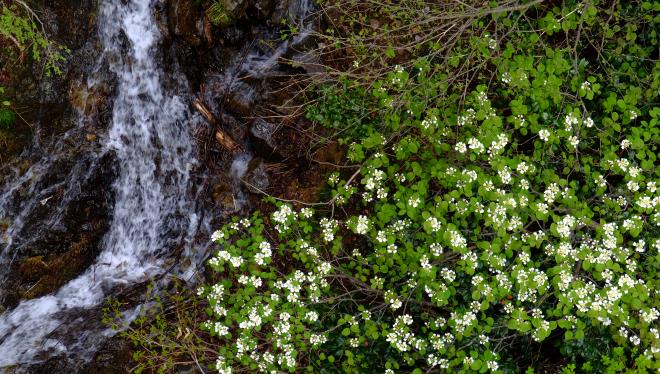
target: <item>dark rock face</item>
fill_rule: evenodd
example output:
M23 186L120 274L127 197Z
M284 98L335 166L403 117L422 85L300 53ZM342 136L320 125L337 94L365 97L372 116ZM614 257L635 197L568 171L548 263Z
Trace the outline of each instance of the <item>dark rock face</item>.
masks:
M182 38L189 46L198 47L202 42L201 34L202 36L203 23L201 17L201 8L199 2L191 0L171 0L167 5L167 13L168 27L172 36Z
M38 297L56 290L64 283L82 272L95 259L99 248L98 244L106 229L112 203L111 182L114 177L114 168L111 154L99 160L98 153L101 145L96 134L101 133L108 123L113 80L107 69L91 70L100 54L100 47L95 30L97 1L62 0L53 2L39 9L49 33L55 41L69 48L68 59L61 76L45 76L40 65L36 63L15 74L9 94L23 120L17 124L16 132L24 134L22 146L0 161L0 191L3 195L4 212L0 209L0 220L5 219L6 228L0 227L0 236L13 222L11 257L5 266L5 275L0 286L0 311L15 306L20 300ZM88 80L105 82L89 86ZM6 245L0 239L0 249ZM14 183L24 178L24 183Z
M0 290L0 299L4 308L13 308L21 299L30 299L52 293L69 280L74 278L90 266L98 254L101 240L108 227L108 218L111 213L113 195L108 182L114 179L115 169L111 155L107 155L98 162L87 165L91 173L72 182L79 183L79 193L75 193L67 199L63 189L56 190L52 196L25 218L27 223L23 228L23 235L18 235L25 240L19 241L14 248L16 259L10 266L9 276ZM64 179L61 175L54 173L52 180ZM48 220L56 223L49 226Z

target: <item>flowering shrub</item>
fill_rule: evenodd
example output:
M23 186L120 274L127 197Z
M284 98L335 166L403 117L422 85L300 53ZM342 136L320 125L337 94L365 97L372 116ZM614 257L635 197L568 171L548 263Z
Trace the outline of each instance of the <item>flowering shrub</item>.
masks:
M536 7L533 12L493 14L477 21L469 39L458 41L446 60L424 52L392 69L368 87L344 79L340 88L324 87L324 99L309 109L309 118L338 129L345 120L349 160L357 167L329 176L330 201L308 207L296 207L273 200L277 208L272 214L238 218L212 234L218 250L208 262L214 281L197 291L208 303L208 321L202 324L220 346L214 366L220 373L238 369L266 371L427 372L520 372L552 363L554 372L655 372L660 353L658 279L660 239L660 172L657 168L660 72L657 56L658 3L565 2L564 7ZM471 78L447 83L460 66Z
M375 82L370 90L323 92L336 97L328 105L337 106L345 95L358 98L379 116L356 116L350 126L361 129L349 148L348 158L360 167L357 174L334 174L329 179L334 209L297 209L282 203L270 217L256 215L232 223L213 234L220 249L208 263L222 281L199 290L209 301L209 322L204 326L223 343L215 366L221 373L239 367L269 371L319 370L340 367L347 372L408 371L518 372L534 364L525 347L551 354L568 373L577 367L586 372L618 371L630 367L641 373L655 369L659 352L657 275L660 223L657 157L658 145L658 63L645 59L658 44L648 26L659 21L650 17L649 5L618 8L619 14L637 17L632 26L627 23L625 38L642 41L628 44L610 25L599 25L608 12L588 3L577 3L546 10L533 29L516 29L499 41L484 33L457 47L455 53L476 49L468 63L479 68L477 78L459 89L444 84L453 66L418 57L407 69L396 65L386 77ZM583 56L575 48L599 33L606 34L601 56ZM311 118L337 128L336 116L322 103L310 109ZM552 33L590 35L569 44L546 45Z

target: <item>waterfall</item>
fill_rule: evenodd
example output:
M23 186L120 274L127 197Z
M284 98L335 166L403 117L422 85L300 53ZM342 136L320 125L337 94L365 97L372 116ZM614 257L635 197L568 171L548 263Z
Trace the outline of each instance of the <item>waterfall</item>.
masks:
M118 83L111 124L103 153L112 152L118 160L119 174L113 184L115 202L110 227L102 242L102 250L94 265L79 276L63 286L54 294L23 302L0 316L0 368L17 364L34 363L53 355L71 353L83 356L94 351L99 340L95 337L83 339L84 334L112 335L100 325L94 330L77 331L75 326L83 323L76 313L99 307L108 292L116 286L149 279L163 272L163 251L175 245L189 244L198 225L194 201L190 196L191 183L190 174L195 158L194 143L188 129L187 122L190 115L184 100L163 89L164 75L154 57L160 36L157 25L152 15L153 0L104 0L100 7L98 28L104 48L103 56L116 76ZM70 330L79 335L68 339L53 337L54 330Z

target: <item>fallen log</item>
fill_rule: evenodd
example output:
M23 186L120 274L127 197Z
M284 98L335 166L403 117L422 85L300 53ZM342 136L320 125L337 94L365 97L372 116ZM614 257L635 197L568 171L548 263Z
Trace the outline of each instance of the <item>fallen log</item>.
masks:
M216 132L215 134L215 138L219 145L234 154L242 152L242 147L228 134L219 128L219 122L207 106L203 102L200 98L196 98L193 103L195 107L200 113L207 121L207 122L213 126Z

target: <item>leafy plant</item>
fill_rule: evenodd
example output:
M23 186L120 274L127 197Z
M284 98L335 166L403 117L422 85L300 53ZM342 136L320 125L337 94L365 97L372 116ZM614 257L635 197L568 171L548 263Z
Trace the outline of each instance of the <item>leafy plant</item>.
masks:
M18 54L17 59L22 62L27 52L36 61L42 61L45 73L48 77L52 74L61 74L61 65L65 60L64 54L68 52L66 48L57 44L48 38L42 23L30 6L23 1L19 0L9 1L3 0L0 15L0 38L9 41L7 47L3 47L1 52L4 54Z
M16 119L16 115L11 109L11 101L5 100L0 96L0 128L5 129L9 128L15 123ZM0 87L0 95L4 94L4 87Z
M120 336L129 339L135 348L132 358L138 363L132 370L137 373L157 371L159 373L171 372L174 368L186 367L195 368L207 367L210 362L215 359L215 349L204 344L211 339L199 328L200 312L205 304L180 284L175 282L169 292L162 298L150 284L146 297L146 303L135 320L127 323L124 313L125 305L118 300L109 299L103 309L103 323L118 331Z
M449 16L471 18L459 35L438 54L437 37L423 38L452 25L425 27L438 17L438 12L388 14L380 9L424 9L425 2L385 2L370 8L368 3L334 1L354 10L354 17L377 14L394 21L392 28L411 32L397 41L404 43L412 35L423 36L404 55L401 48L375 44L370 19L340 18L329 38L349 58L382 50L377 64L358 63L343 78L317 92L320 99L308 107L308 118L336 131L348 147L347 158L354 168L343 168L329 176L330 199L303 208L271 197L275 211L234 218L211 236L219 248L206 264L213 273L197 293L208 301L206 322L201 325L218 345L214 366L217 371L398 372L620 372L641 373L656 372L660 353L658 279L660 239L660 169L656 168L660 142L658 95L660 86L660 65L657 61L658 2L565 1L560 5L529 4L467 9Z

